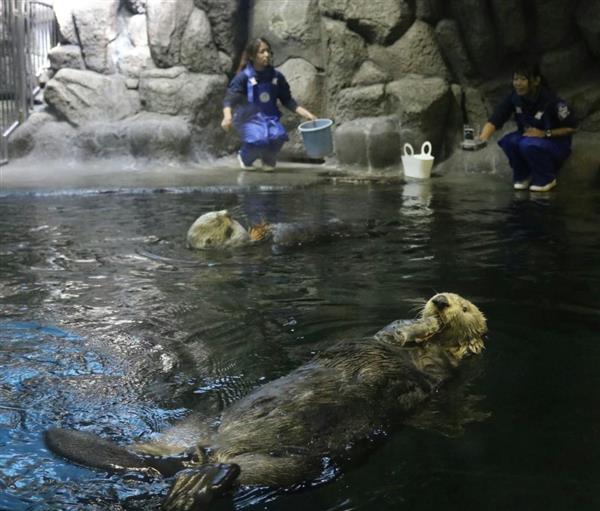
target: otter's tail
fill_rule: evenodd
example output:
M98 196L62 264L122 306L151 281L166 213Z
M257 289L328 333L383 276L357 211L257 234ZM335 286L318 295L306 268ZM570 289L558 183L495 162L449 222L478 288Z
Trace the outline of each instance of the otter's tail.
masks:
M159 473L165 476L171 476L185 468L187 458L181 457L161 457L140 455L91 433L57 428L51 428L45 432L44 438L47 446L54 453L81 465L116 472L122 472L131 470L150 473Z

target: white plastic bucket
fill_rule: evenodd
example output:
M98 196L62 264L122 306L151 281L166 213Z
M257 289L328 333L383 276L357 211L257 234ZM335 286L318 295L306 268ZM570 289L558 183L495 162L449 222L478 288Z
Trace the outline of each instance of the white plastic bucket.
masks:
M307 155L312 158L320 158L329 155L333 152L333 146L331 128L333 121L329 119L318 119L311 121L307 121L300 124L298 128L301 134Z
M421 145L421 154L414 154L413 147L408 142L403 145L404 153L402 156L402 160L404 171L404 176L407 177L419 179L430 179L432 167L434 162L434 158L431 153L432 147L430 142L428 140Z

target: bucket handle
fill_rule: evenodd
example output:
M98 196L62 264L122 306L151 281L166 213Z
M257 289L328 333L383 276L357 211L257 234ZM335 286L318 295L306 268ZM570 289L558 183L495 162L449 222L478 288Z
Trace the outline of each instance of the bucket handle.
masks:
M421 154L424 155L431 156L432 148L430 141L427 141L423 143L421 149Z
M413 156L414 154L414 150L411 144L409 143L405 143L403 147L404 151L404 154L407 156Z

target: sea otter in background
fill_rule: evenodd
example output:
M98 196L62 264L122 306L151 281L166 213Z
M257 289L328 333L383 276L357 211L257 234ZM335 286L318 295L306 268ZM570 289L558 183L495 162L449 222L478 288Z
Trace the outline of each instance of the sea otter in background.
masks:
M412 413L455 374L460 362L468 356L480 354L484 347L483 337L487 330L485 317L473 303L453 293L440 293L427 300L419 319L412 321L396 321L369 338L337 343L287 375L261 386L225 410L216 426L195 439L195 445L183 444L176 434L167 430L158 441L122 447L88 433L53 428L46 432L46 443L53 452L85 465L110 470L137 470L177 477L164 503L164 509L181 511L204 508L213 497L228 490L237 481L245 485L288 486L319 478L325 458L335 461L347 458L353 446L379 432L385 431Z
M351 238L379 235L384 233L374 221L368 221L364 223L348 223L335 219L330 220L322 224L278 223L269 224L264 222L252 226L247 230L236 220L232 217L228 210L222 210L214 212L205 213L196 219L187 232L187 242L189 247L200 250L229 248L262 242L270 241L274 247L283 248L314 243L339 238Z

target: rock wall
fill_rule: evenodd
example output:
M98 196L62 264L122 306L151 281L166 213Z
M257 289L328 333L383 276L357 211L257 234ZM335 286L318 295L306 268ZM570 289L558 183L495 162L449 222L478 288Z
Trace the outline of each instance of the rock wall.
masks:
M112 122L118 139L116 150L139 155L147 147L151 157L188 158L198 155L222 155L235 149L237 139L220 131L221 101L247 37L261 35L271 40L275 53L275 63L285 74L298 101L318 115L336 120L335 149L339 161L378 167L397 164L404 141L419 146L424 139L431 140L438 159L450 155L458 145L464 123L481 127L495 102L510 89L510 64L527 54L537 54L546 77L575 108L585 131L600 132L600 0L370 0L170 0L54 0L54 6L62 42L49 53L53 76L45 88L46 112L18 130L10 147L14 157L36 149L36 133L63 133L66 145L86 155L107 154L98 141L90 143L91 126L108 133ZM292 139L285 147L286 156L299 159L305 156L295 128L300 120L289 112L283 117ZM185 144L171 139L184 133ZM168 140L156 143L162 132ZM49 144L41 141L38 145L47 149ZM152 128L143 130L144 121Z

